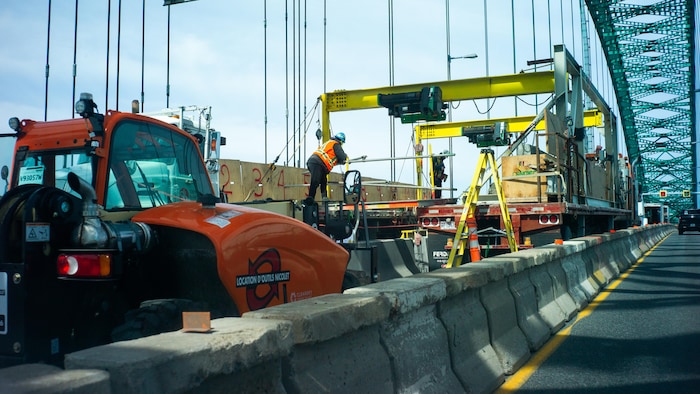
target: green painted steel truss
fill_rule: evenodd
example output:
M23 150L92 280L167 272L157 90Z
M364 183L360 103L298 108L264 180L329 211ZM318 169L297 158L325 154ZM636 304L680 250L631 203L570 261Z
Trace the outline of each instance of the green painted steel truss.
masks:
M697 179L698 159L695 153L697 140L694 89L695 71L694 22L695 0L643 0L607 1L585 0L603 46L620 109L620 116L630 161L635 167L643 202L668 203L672 217L677 216L680 210L693 207L695 198L683 197L683 189L698 193ZM662 200L659 196L659 190L668 190L668 196Z

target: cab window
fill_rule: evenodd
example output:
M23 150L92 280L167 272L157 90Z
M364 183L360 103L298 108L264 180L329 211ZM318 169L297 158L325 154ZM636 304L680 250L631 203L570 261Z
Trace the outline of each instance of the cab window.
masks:
M28 153L24 159L17 161L16 166L18 172L15 185L34 184L55 187L73 194L79 197L77 193L72 191L67 181L67 176L69 172L73 172L88 182L92 182L93 166L92 160L86 154L84 149L74 151L36 151Z

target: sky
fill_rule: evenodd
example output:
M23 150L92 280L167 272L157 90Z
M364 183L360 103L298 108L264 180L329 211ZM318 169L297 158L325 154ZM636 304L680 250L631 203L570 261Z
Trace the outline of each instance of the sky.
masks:
M143 112L157 112L167 107L167 86L170 82L169 106L212 106L212 126L228 139L221 157L256 162L270 162L280 155L278 165L303 163L318 143L315 137L320 112L312 111L321 93L344 89L374 88L395 85L447 80L449 69L451 80L508 74L530 69L527 60L551 57L552 45L563 43L581 63L582 51L578 1L532 0L445 1L429 0L376 1L273 0L261 1L199 0L170 6L170 46L168 42L168 9L161 0L147 0L143 10L141 1L123 1L119 25L118 0L112 0L108 17L108 0L79 1L76 20L76 1L52 0L49 28L48 0L2 1L0 13L0 118L55 120L73 117L72 105L81 92L91 92L100 112L117 109L129 112L132 99L140 100L143 85ZM412 126L395 121L396 139L392 149L386 108L331 114L332 133L344 132L348 138L344 148L351 158L367 155L370 160L413 156ZM517 102L513 98L452 103L454 121L534 114L547 97L531 97ZM479 152L464 139L453 139L451 176L456 196L470 185ZM412 160L397 160L393 175L388 160L350 165L366 176L415 184L416 176ZM615 103L605 64L592 43L592 79L614 109ZM13 151L12 138L0 138L0 165L9 165ZM429 140L433 153L449 149L449 140ZM448 52L453 58L476 53L477 59L454 59L448 63ZM49 75L47 80L47 39ZM511 18L511 3L516 10ZM0 132L10 132L6 125Z

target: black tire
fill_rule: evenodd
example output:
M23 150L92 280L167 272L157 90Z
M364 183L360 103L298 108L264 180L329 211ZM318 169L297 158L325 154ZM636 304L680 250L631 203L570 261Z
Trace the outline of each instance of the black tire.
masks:
M571 239L573 238L573 234L572 227L568 225L564 224L562 224L560 229L560 233L562 240L566 241Z
M156 299L142 302L139 309L131 310L126 313L124 323L112 330L111 336L113 341L121 341L135 339L172 331L176 331L182 329L182 312L189 311L207 311L207 307L204 303L183 299Z

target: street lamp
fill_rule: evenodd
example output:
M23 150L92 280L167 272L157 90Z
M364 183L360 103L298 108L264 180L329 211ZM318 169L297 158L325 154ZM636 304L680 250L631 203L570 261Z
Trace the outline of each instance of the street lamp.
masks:
M451 64L452 60L461 59L474 59L478 57L478 54L474 53L469 54L461 56L451 56L449 52L449 45L448 43L447 66L447 81L451 80ZM453 198L454 196L453 184L454 180L453 173L453 156L449 156L449 169L450 191L450 197ZM448 122L452 122L452 105L448 103ZM448 143L449 147L448 148L449 152L454 153L452 142L453 137L448 137Z

